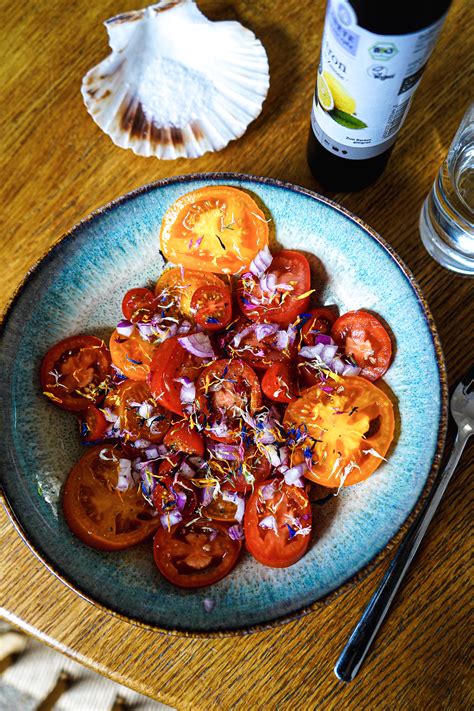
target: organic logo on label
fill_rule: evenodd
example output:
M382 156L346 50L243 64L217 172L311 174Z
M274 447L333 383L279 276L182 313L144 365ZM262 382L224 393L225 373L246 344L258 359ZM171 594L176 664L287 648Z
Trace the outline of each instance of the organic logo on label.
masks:
M389 70L386 66L380 65L372 65L367 69L367 73L373 78L383 81L385 80L394 78L396 74L390 74Z
M337 12L338 18L342 24L346 25L350 25L351 23L351 19L352 19L349 11L345 5L341 3L338 7Z
M395 44L390 42L378 42L371 46L368 51L371 57L376 60L383 61L387 61L393 57L399 52Z

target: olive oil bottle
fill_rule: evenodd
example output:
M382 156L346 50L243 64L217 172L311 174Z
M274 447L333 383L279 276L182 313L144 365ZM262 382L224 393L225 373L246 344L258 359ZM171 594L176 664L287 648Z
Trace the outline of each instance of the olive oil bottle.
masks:
M349 191L361 189L375 180L385 168L398 133L408 112L410 104L442 27L451 0L398 0L394 2L383 2L379 0L328 0L318 73L311 117L307 156L311 173L328 189L336 191Z

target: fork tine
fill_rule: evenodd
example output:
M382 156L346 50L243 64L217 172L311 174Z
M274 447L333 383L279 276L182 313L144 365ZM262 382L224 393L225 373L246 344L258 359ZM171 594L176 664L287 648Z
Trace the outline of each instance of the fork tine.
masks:
M462 376L461 382L466 395L474 391L474 363L463 377Z

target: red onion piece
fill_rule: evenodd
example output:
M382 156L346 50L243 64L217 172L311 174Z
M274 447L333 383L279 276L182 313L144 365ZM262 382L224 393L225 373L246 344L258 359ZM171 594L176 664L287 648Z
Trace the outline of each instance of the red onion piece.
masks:
M321 343L324 345L334 345L334 342L330 335L322 334L321 333L316 335L315 342L317 344Z
M164 529L168 529L172 526L182 521L182 513L178 510L173 510L169 512L160 516L160 520L161 524Z
M284 474L284 479L286 484L296 486L300 488L304 486L301 478L307 470L307 466L304 462L287 470Z
M261 341L263 339L276 333L279 329L278 324L268 324L255 324L255 334L257 341Z
M239 524L235 524L231 526L230 526L228 530L228 534L231 539L239 541L244 540L244 534L243 527Z
M179 471L181 475L188 479L190 479L194 477L195 476L195 472L189 464L185 461L183 461L180 466L180 470Z
M355 365L348 363L346 365L345 363L342 373L343 376L355 376L360 374L361 368Z
M128 337L131 335L135 327L133 323L125 319L121 319L123 320L119 321L116 327L117 332L121 335Z
M321 359L328 363L335 357L339 346L335 345L323 345L323 347L320 355Z
M273 258L267 244L262 250L260 250L250 264L249 268L251 273L258 278L269 268L272 262Z
M195 401L196 393L195 385L189 377L185 376L184 377L176 379L176 381L182 384L180 392L180 402L183 404L191 404Z
M275 493L275 486L273 482L269 484L267 484L260 489L260 494L263 500L265 501L270 499Z
M204 333L195 333L190 335L179 337L178 340L181 346L194 355L201 358L216 358L209 336Z
M145 454L148 460L149 459L157 459L159 456L158 448L156 447L150 447L145 450Z
M208 486L203 489L201 502L203 506L207 506L208 505L213 501L214 495L216 488L215 486Z
M115 488L119 491L126 491L135 484L132 472L131 460L122 458L119 458L119 464L118 481Z
M237 508L235 515L235 519L240 523L242 522L245 510L245 502L244 498L240 496L235 492L224 490L221 493L223 501L228 501L235 504Z
M290 339L287 331L279 330L276 335L274 343L275 347L279 350L285 350L290 343Z
M277 523L275 518L273 515L269 515L265 517L258 523L259 527L266 529L271 529L275 531L276 534L277 532Z
M208 450L213 454L215 458L222 460L229 461L234 461L240 458L242 455L241 449L239 445L235 445L216 442L208 442Z
M182 492L176 491L175 494L176 500L176 504L179 511L182 512L184 509L186 505L187 499L186 495Z

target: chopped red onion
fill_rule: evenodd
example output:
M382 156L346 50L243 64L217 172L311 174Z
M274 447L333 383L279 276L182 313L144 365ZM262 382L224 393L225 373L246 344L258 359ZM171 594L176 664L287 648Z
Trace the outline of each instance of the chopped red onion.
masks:
M183 461L180 466L180 471L179 469L180 474L186 478L190 479L194 477L195 476L195 472L189 464L185 461Z
M342 373L343 376L355 376L360 374L361 368L355 365L348 363L346 365L345 363Z
M149 447L151 443L149 440L145 439L138 439L133 442L129 444L138 449L145 449Z
M119 466L118 479L117 484L115 488L119 491L126 491L135 484L132 473L131 461L128 459L119 458Z
M240 496L235 492L224 490L221 493L223 501L228 501L235 504L237 508L236 507L235 519L240 523L242 522L245 510L245 502L244 498Z
M150 340L155 333L157 329L150 323L146 322L137 322L137 326L141 336L146 340Z
M307 466L304 462L287 470L284 474L284 479L286 484L295 486L301 488L304 486L302 479L303 474L307 471Z
M238 459L242 455L239 445L228 444L217 442L208 442L208 450L213 454L215 458L227 461L234 461Z
M180 402L183 404L191 404L195 401L196 393L195 384L189 377L185 376L184 377L176 379L176 381L182 384L180 392Z
M145 450L145 454L148 460L149 459L157 459L159 456L158 448L156 447L150 447Z
M213 433L217 436L220 437L224 437L228 434L229 430L228 425L223 421L219 421L221 422L216 422L212 424L212 426L208 428L209 431Z
M334 345L334 342L331 336L324 334L320 333L316 335L315 342L317 344L330 345Z
M202 498L201 502L204 507L208 505L213 501L216 488L215 486L210 486L203 488L202 494Z
M209 336L204 333L196 333L178 338L180 345L193 355L202 358L215 358L215 356Z
M273 258L267 244L262 250L260 250L250 264L249 268L251 273L258 278L269 268L272 262Z
M235 524L231 526L230 526L228 530L228 534L231 539L239 541L244 540L244 534L243 527L239 524Z
M232 341L233 346L238 347L240 344L241 340L254 331L255 324L251 324L235 334Z
M270 499L271 498L272 498L275 493L275 487L274 482L269 483L271 484L267 484L263 486L260 490L260 494L261 498L265 501Z
M290 339L287 331L280 330L276 333L276 337L274 343L275 347L279 350L285 350L290 343Z
M277 286L277 278L274 273L270 272L270 273L261 275L259 283L261 291L264 292L269 292L273 295L275 291Z
M113 413L111 409L108 407L104 407L103 410L102 410L107 421L115 424L119 420L119 416Z
M187 334L191 330L192 326L191 322L185 320L179 325L178 330L178 334Z
M331 365L331 370L332 370L337 374L342 374L344 371L345 366L341 358L337 357L332 360Z
M168 530L174 525L182 521L182 515L180 511L175 509L167 513L160 516L160 521L163 528Z
M138 409L138 414L140 418L146 419L150 418L154 410L154 406L150 403L148 402L144 402L142 403L141 403Z
M117 332L121 335L128 337L131 335L135 327L133 323L125 319L121 319L123 320L119 321L116 327Z
M273 515L269 515L265 517L258 523L259 527L266 529L271 529L275 531L276 534L278 530L277 527L277 523L275 518Z
M279 330L278 324L267 324L265 323L261 324L257 323L259 324L255 324L255 335L258 342L265 338L274 334Z
M305 346L299 350L298 355L306 359L312 359L320 357L322 351L325 346L322 344L317 344L313 346Z
M176 500L176 504L179 511L182 512L184 509L186 505L187 499L186 495L183 492L177 491L175 493Z

